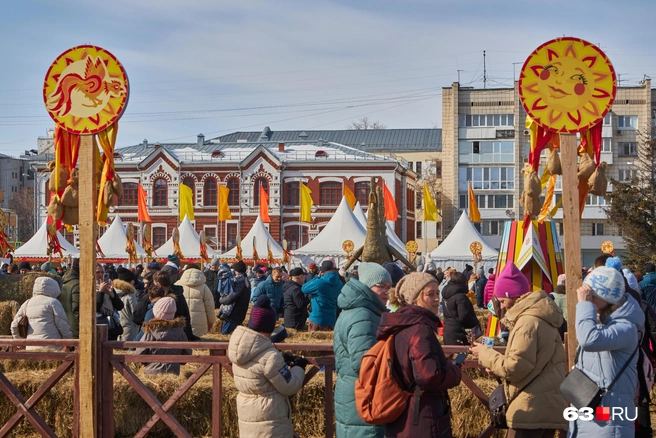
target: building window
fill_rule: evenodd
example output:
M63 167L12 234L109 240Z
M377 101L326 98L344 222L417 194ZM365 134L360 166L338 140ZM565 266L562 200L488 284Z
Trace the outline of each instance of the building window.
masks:
M153 245L156 249L160 247L166 243L166 228L164 227L153 227L152 230L152 241Z
M183 179L183 184L187 186L191 189L194 196L195 198L195 181L193 177L188 176Z
M355 186L355 196L357 201L360 202L361 206L368 206L369 204L370 186L370 182L356 182L354 188Z
M416 238L424 238L421 236L423 236L422 232L423 230L422 226L422 222L418 222L420 221L416 222Z
M608 153L612 152L612 139L610 138L604 138L603 137L602 142L601 152L608 152Z
M619 176L618 180L624 183L632 181L636 176L636 172L635 169L619 169Z
M119 206L134 206L138 205L138 183L123 183L123 193L119 200Z
M297 206L300 204L299 199L299 190L300 186L299 182L290 182L285 184L285 205L290 206Z
M612 123L612 113L609 111L604 117L603 121L603 125L608 126L610 126Z
M458 119L459 121L459 127L493 127L506 126L510 127L514 126L514 114L485 114L481 115L477 114L470 115L460 114Z
M168 206L168 188L166 180L162 178L160 178L154 181L153 188L153 195L152 206Z
M239 196L240 196L239 192L240 188L239 179L234 177L228 179L226 185L230 191L228 197L228 206L239 206Z
M226 228L226 248L230 249L237 246L237 238L238 224L234 223L227 223Z
M505 227L505 220L492 220L488 221L483 221L482 228L482 234L489 236L495 236L502 235L504 231Z
M476 195L476 199L479 209L509 209L514 208L514 200L513 195L507 194L503 194L501 195ZM459 208L464 209L468 208L468 194L459 194Z
M253 187L254 187L253 199L254 199L253 206L260 206L260 187L262 187L269 196L269 186L267 178L259 178L255 180Z
M604 224L602 223L593 223L592 226L592 235L595 236L600 236L604 235Z
M467 182L470 181L474 190L514 190L514 167L459 167L459 191L468 191Z
M212 248L213 249L218 250L218 243L216 233L216 227L212 226L211 227L207 227L204 229L207 240Z
M638 142L618 142L618 156L638 156Z
M635 130L638 128L638 116L634 116L630 115L628 116L618 116L618 129Z
M339 205L342 195L342 184L337 182L325 182L320 184L320 205Z
M563 234L563 222L558 222L558 235L562 236Z
M421 177L422 173L422 163L423 162L419 161L415 163L415 172L417 176L417 177Z
M204 206L217 206L217 183L216 179L212 178L207 178L204 183L204 189L203 187L204 195Z
M299 228L300 227L295 226L291 226L286 228L286 232L289 248L293 250L302 247L308 243L308 228L303 226ZM300 239L299 236L299 231L300 233Z
M458 145L459 161L461 163L514 163L514 141L460 141Z
M603 196L589 195L588 194L586 201L586 205L593 206L601 206L606 205L606 201L604 197Z

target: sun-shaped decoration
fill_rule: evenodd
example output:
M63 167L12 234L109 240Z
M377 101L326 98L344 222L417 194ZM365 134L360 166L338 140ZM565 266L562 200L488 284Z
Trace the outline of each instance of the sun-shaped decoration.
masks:
M94 134L104 130L119 118L127 103L129 93L128 78L122 65L111 53L97 46L85 45L69 49L60 55L51 65L44 80L43 96L47 111L53 120L67 131L76 134Z
M519 92L522 104L530 117L547 130L564 133L574 133L586 130L600 122L610 109L616 94L616 78L615 71L608 57L596 46L579 38L564 37L545 42L529 55L522 68L519 80Z

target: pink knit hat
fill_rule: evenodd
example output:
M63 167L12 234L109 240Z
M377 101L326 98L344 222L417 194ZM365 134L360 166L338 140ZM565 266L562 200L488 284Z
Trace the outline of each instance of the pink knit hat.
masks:
M529 292L530 288L528 281L518 268L512 262L505 265L505 266L495 281L494 290L494 296L501 298L517 298Z
M156 301L153 307L153 313L155 318L167 320L173 320L177 309L176 303L174 299L170 297L163 297Z

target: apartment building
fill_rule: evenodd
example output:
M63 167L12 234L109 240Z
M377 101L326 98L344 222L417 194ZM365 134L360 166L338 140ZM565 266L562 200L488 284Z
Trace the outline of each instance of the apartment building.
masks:
M522 107L516 82L514 88L496 89L478 89L462 87L454 82L451 87L443 89L442 140L442 181L443 193L441 201L445 236L453 228L460 212L467 207L468 197L467 184L470 180L481 212L482 223L477 225L489 244L499 247L506 221L523 219L523 208L518 204L524 184L520 169L528 159L529 143L529 132L525 129L526 113ZM619 87L611 112L604 118L602 133L603 141L601 159L608 163L607 176L622 181L629 181L635 171L634 163L638 156L640 134L649 131L653 122L655 90L651 89L650 80L646 80L640 87ZM600 244L606 240L613 242L618 254L625 248L620 230L608 222L604 209L605 198L589 195L581 221L581 238L583 265L589 267L600 252ZM562 209L552 218L559 223L559 231L562 237ZM560 177L556 186L555 203L562 195Z

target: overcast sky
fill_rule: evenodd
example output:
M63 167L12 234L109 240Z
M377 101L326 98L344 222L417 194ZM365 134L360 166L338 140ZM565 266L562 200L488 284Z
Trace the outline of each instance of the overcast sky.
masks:
M194 142L199 132L209 138L239 130L259 130L268 125L274 130L343 129L363 115L393 128L428 128L441 126L441 89L459 79L462 85L483 87L483 50L487 55L487 87L510 87L528 54L544 41L563 35L579 37L599 45L609 56L621 78L621 85L637 85L645 74L656 79L656 29L651 22L656 14L655 1L555 0L546 1L439 0L355 0L333 1L309 0L233 0L209 1L173 0L51 1L23 0L3 3L0 31L0 152L16 156L36 146L36 139L55 125L46 113L42 97L42 81L51 62L62 52L79 44L93 44L109 50L123 63L130 80L130 101L120 123L117 147L133 145L147 138L149 142Z

